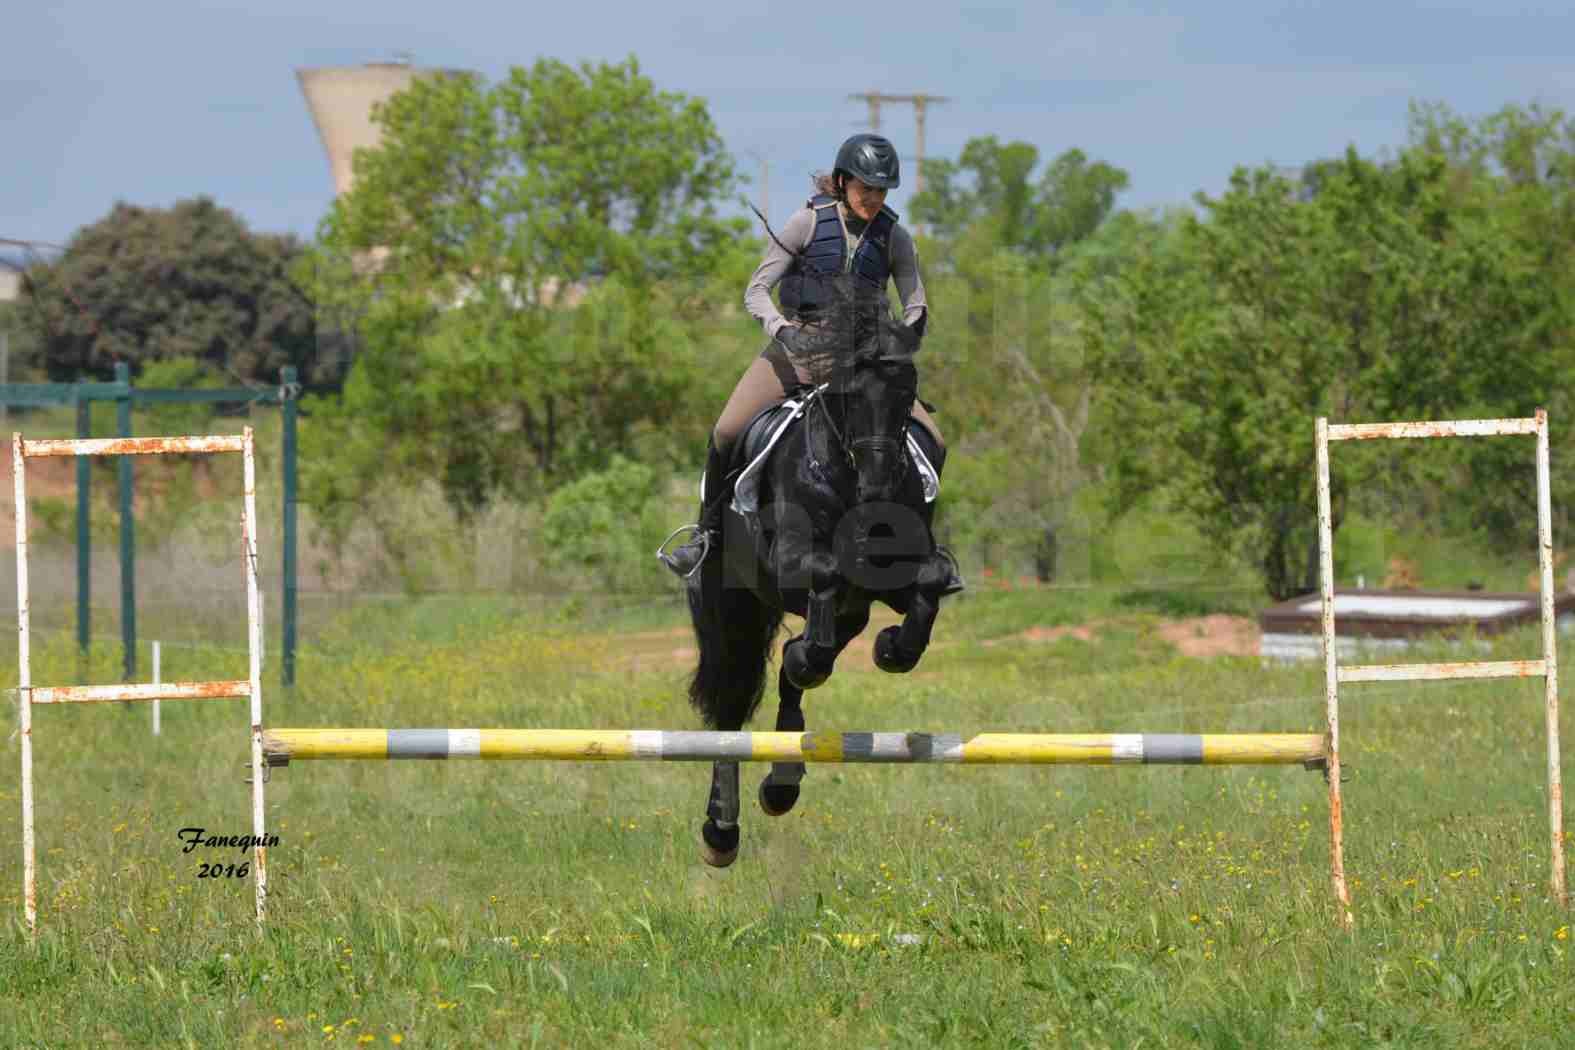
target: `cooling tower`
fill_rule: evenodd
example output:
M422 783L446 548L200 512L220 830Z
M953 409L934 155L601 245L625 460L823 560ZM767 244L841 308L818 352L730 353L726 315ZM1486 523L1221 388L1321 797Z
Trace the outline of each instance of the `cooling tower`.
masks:
M0 239L0 302L9 302L18 300L22 294L21 276L29 261L28 256L31 246L23 242ZM51 252L48 258L51 262L55 254Z
M461 71L418 68L403 62L387 62L351 67L298 68L296 74L328 157L337 195L350 189L353 176L352 166L355 149L377 147L381 131L371 120L372 107L407 87L418 77L453 75Z

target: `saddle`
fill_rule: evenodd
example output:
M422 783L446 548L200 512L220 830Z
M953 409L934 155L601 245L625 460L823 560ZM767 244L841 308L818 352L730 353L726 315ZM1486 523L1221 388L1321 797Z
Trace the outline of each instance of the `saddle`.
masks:
M759 508L759 484L771 451L799 422L825 387L801 386L792 391L787 398L759 412L747 426L741 439L735 443L728 472L739 470L733 489L731 509L746 519L753 527ZM932 502L938 497L940 476L934 462L944 463L944 456L926 427L910 418L905 435L909 453L921 477L925 502Z

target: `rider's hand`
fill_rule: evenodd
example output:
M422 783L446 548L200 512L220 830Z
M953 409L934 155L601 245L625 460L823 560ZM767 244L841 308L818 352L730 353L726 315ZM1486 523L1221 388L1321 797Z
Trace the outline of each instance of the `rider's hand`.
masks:
M789 322L779 328L775 337L790 354L800 351L804 334L801 328L796 324Z

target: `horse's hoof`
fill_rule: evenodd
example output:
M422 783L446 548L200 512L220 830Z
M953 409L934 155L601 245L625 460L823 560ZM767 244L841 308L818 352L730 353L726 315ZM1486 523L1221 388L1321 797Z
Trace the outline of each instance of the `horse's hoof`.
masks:
M830 677L830 671L820 672L811 668L805 653L808 645L801 641L788 642L784 651L783 670L789 680L796 688L808 691L820 686Z
M796 784L773 784L768 777L762 780L758 794L759 804L766 815L774 817L785 815L793 809L800 796L800 786Z
M964 581L956 558L949 549L940 545L936 545L936 556L943 564L941 577L943 581L938 597L943 597L964 591L966 586Z
M736 858L739 850L739 829L735 827L724 831L708 819L702 826L701 857L711 867L722 868L730 866Z
M730 866L736 859L738 852L736 848L729 851L721 852L714 850L710 846L702 844L701 855L706 864L715 868L725 868Z
M873 650L873 660L878 668L889 673L905 673L912 670L918 663L922 654L915 654L910 657L901 650L897 641L900 634L900 627L893 625L885 628L878 634Z

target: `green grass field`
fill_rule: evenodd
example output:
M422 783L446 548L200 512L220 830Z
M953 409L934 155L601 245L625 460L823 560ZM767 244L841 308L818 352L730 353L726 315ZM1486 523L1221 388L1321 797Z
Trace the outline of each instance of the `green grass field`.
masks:
M23 934L15 708L5 705L0 737L0 1046L501 1046L818 1047L887 1046L1575 1046L1571 916L1549 900L1541 680L1347 686L1342 723L1354 933L1337 928L1328 872L1327 795L1322 776L1298 768L1044 768L811 766L798 809L772 821L752 804L762 765L744 767L743 852L731 870L705 868L696 849L710 773L703 764L310 763L274 771L269 787L271 919L260 937L253 926L250 879L197 877L201 863L246 861L241 851L182 851L179 828L249 833L247 714L242 703L164 704L162 737L151 738L146 705L34 711L42 926L36 948ZM884 676L857 652L804 705L813 730L1315 732L1323 728L1321 667L1265 668L1249 657L1185 658L1158 635L1159 614L1176 615L1177 596L979 587L944 608L931 652L912 676ZM697 724L683 701L690 641L677 604L559 610L484 600L385 602L345 611L313 630L293 693L264 684L268 725L688 728ZM245 677L245 652L182 648L165 677ZM50 633L34 646L35 683L83 681L69 633ZM1483 652L1419 651L1417 659L1535 657L1537 633L1525 630ZM1024 639L1028 627L1090 623L1090 638ZM119 654L103 645L85 677L113 682ZM770 728L771 694L752 728Z

